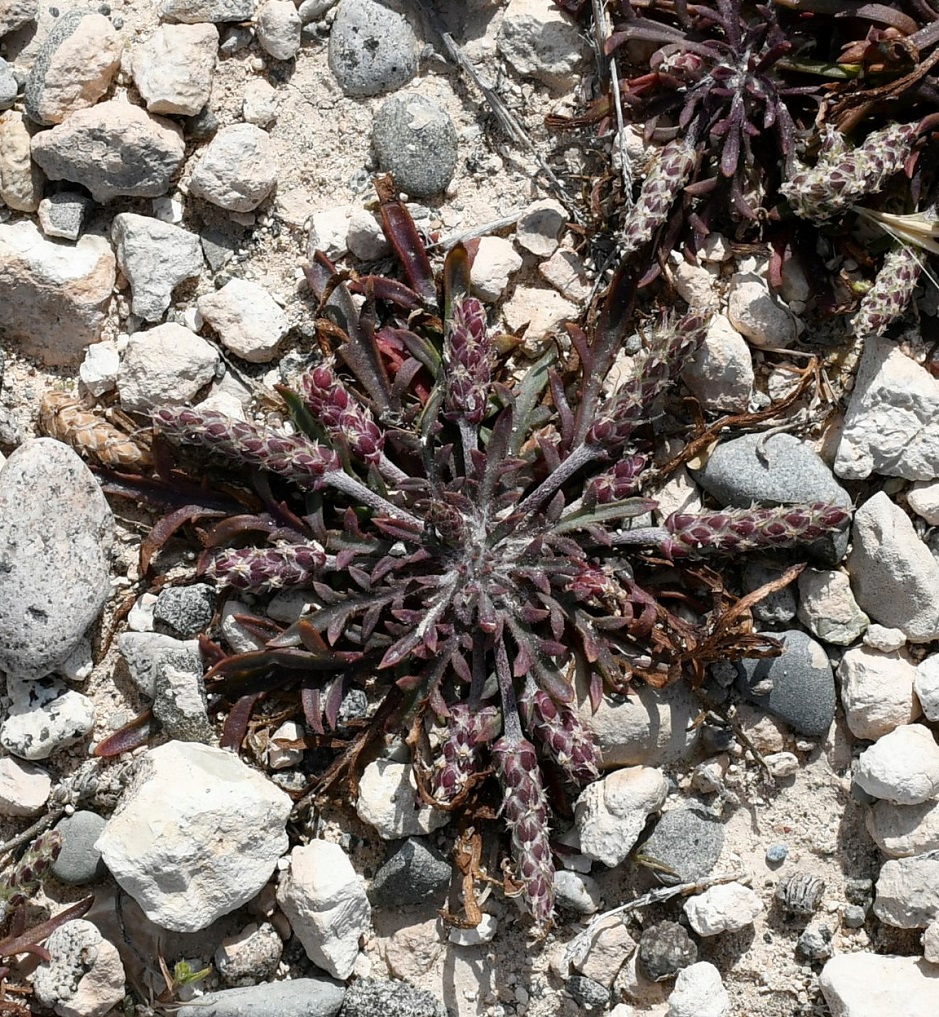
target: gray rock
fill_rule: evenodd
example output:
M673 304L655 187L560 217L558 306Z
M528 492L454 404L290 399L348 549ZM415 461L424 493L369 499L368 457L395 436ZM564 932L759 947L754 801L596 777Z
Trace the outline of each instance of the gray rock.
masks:
M0 669L12 676L35 679L50 673L67 658L90 625L96 620L110 592L110 549L114 534L114 518L99 486L88 468L69 447L50 438L40 438L19 446L0 471Z
M190 193L224 209L241 213L253 211L270 195L277 182L278 167L269 135L254 124L239 123L227 126L221 129L203 151L190 179Z
M165 194L183 162L185 149L181 128L166 119L155 116L130 103L107 101L74 113L64 122L32 138L32 157L51 180L64 179L87 187L96 201L104 203L118 196L155 197Z
M678 972L696 962L698 953L697 946L683 926L675 922L662 921L645 929L639 942L637 954L637 963L641 971L651 980L657 982L667 980L676 976Z
M129 213L119 213L112 221L111 236L116 249L118 264L131 285L133 313L148 322L160 321L170 304L174 288L184 280L197 277L201 271L203 262L198 235L155 218Z
M153 663L154 687L153 714L170 737L181 741L208 744L213 740L214 732L208 717L206 695L202 679L203 671L200 659L193 665L187 644L183 642L181 651L164 649Z
M8 677L7 691L12 703L0 729L0 744L12 754L27 760L44 760L59 749L72 745L81 740L90 732L94 724L94 704L90 698L68 688L61 681L51 678L27 681Z
M412 196L426 198L444 191L452 180L457 158L457 136L455 128L447 112L437 104L419 94L393 96L382 104L373 120L372 139L381 169L393 174L397 187Z
M12 69L11 65L5 60L0 57L0 110L4 110L9 108L15 103L19 88L18 83Z
M701 879L710 874L719 859L724 844L724 829L719 819L701 804L689 801L663 814L649 838L638 848L638 854L674 871L677 877L656 869L655 874L660 881L668 884Z
M229 57L247 48L253 42L254 34L248 26L232 25L224 30L221 35L221 42L218 50L222 56Z
M156 666L164 656L178 668L202 674L201 658L197 640L181 641L170 636L151 632L126 631L118 637L118 647L127 664L132 679L140 692L152 699L156 692Z
M156 632L184 638L196 636L210 625L215 610L216 594L215 588L203 582L183 587L168 587L161 591L157 598L154 608L154 620Z
M939 916L939 850L912 857L889 860L883 865L876 885L876 897L873 907L874 912L881 921L892 926L907 929L924 928Z
M565 982L565 987L576 1003L587 1010L594 1010L608 1007L610 1000L610 990L598 981L581 975L572 975Z
M692 471L695 480L724 506L747 507L754 503L765 505L788 505L822 501L844 506L851 506L850 496L837 482L830 469L810 447L791 434L775 434L768 439L762 434L747 435L722 444L713 452L703 469ZM847 548L849 534L845 532L833 538L827 537L807 547L812 557L829 568L841 560Z
M86 196L76 192L63 191L42 199L38 211L39 220L42 231L46 236L76 241L81 234L87 217L94 203Z
M231 260L239 245L239 239L235 236L217 229L208 229L200 235L204 256L212 271L216 272Z
M433 993L413 987L406 982L366 978L356 980L347 990L340 1017L447 1017L446 1007Z
M228 987L239 987L250 986L270 980L275 974L283 953L283 941L269 921L259 925L255 923L248 925L238 933L223 940L213 957L215 966L224 985Z
M294 4L288 0L266 0L258 14L256 28L259 43L262 49L276 60L286 61L294 58L299 50L301 41L301 20Z
M811 961L821 961L830 957L833 952L831 927L824 923L813 923L806 928L799 937L797 943L797 949L800 954Z
M0 37L1 37L22 27L33 21L37 18L39 10L39 0L4 0L0 5Z
M345 95L375 95L402 87L417 74L420 45L410 24L394 0L340 0L330 34L328 54L329 66Z
M374 907L395 907L421 905L431 902L441 904L451 877L451 866L439 851L427 845L424 839L410 838L401 844L375 874L368 891L370 901Z
M94 812L82 810L60 820L55 827L62 839L62 846L59 855L52 865L52 873L58 880L71 885L82 885L97 881L105 876L106 870L99 852L94 845L106 826L106 820Z
M257 0L163 0L162 13L167 19L192 24L206 22L220 23L250 21L256 14Z
M299 978L286 981L269 983L208 993L198 998L198 1011L201 1017L335 1017L342 1006L346 990L341 983L325 978Z
M794 590L794 583L775 591L755 605L753 609L754 618L762 624L780 625L791 623L796 616L797 606ZM749 562L744 565L742 576L744 593L749 593L780 577L782 570L756 562Z
M836 698L834 674L824 648L800 629L771 634L782 640L783 648L779 657L741 661L738 665L738 686L749 701L787 722L797 732L809 736L822 735L827 731L834 717Z

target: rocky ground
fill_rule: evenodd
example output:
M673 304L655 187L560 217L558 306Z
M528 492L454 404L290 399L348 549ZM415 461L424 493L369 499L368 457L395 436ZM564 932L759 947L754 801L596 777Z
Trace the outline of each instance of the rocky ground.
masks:
M131 463L140 453L127 438L156 404L191 402L244 418L274 405L274 386L302 366L316 332L300 262L319 249L342 265L383 271L392 261L374 212L373 174L391 171L437 261L456 238L478 236L473 285L498 327L544 337L583 314L600 275L598 249L583 241L581 183L615 155L609 139L548 133L545 115L570 112L590 97L594 50L562 13L540 0L388 5L371 0L118 0L100 5L0 0L0 450L9 457L0 475L0 669L7 675L0 730L0 824L7 870L0 896L12 912L19 881L33 925L94 893L92 909L48 938L49 961L20 957L7 986L8 1012L107 1017L197 1002L204 1015L476 1015L649 1014L676 1017L933 1014L939 1009L939 660L939 561L931 527L939 522L939 388L915 326L899 340L858 340L811 318L811 284L791 270L777 294L767 284L767 252L712 234L697 265L675 259L672 280L682 299L712 315L705 348L682 375L707 417L761 410L788 395L814 352L825 376L775 432L736 434L672 478L659 497L665 509L817 501L857 506L850 535L815 547L800 578L755 608L757 624L784 641L780 658L715 671L708 687L715 714L682 685L583 707L607 766L559 835L558 923L545 941L531 942L526 917L498 888L483 894L482 921L473 930L449 926L439 916L451 877L448 817L416 805L407 752L398 743L365 769L356 806L335 801L292 823L290 794L306 784L296 719L271 717L251 730L242 761L217 747L222 718L206 711L197 635L211 627L236 651L258 645L230 599L217 617L214 588L202 583L145 592L138 550L154 519L125 500L107 500L76 454ZM89 749L151 703L163 733L117 761L89 759ZM455 64L439 30L446 30L525 132L510 140L481 91ZM40 889L31 877L44 861L21 850L53 826L63 847ZM173 580L192 573L194 554L170 543L160 564ZM745 592L779 575L779 566L755 560L735 580ZM273 620L294 621L304 598L280 593L264 607ZM634 133L624 146L640 180L657 155ZM648 862L677 874L683 892L669 898ZM352 723L370 704L349 696L341 719ZM918 313L934 314L934 295L920 291Z

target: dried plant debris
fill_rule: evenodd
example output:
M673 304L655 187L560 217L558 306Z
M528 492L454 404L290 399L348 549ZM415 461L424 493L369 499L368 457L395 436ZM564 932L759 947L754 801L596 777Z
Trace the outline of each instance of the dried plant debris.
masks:
M661 686L685 677L698 684L708 661L777 652L773 642L750 632L748 604L737 603L703 559L747 550L796 546L847 525L844 508L820 504L672 515L653 526L654 499L644 496L664 420L663 410L682 366L704 339L705 319L695 312L659 319L626 380L612 393L604 387L631 316L633 278L622 270L590 331L573 326L525 358L517 338L492 334L484 307L471 293L469 251L460 245L447 255L439 290L427 254L406 209L383 184L381 210L387 238L402 260L405 281L372 275L347 281L321 254L307 271L310 288L320 302L319 341L323 352L281 396L292 426L234 420L216 411L167 406L154 411L156 479L115 481L112 490L185 503L162 522L145 550L148 559L179 527L197 522L204 549L197 572L224 588L260 595L292 586L305 588L314 607L283 631L263 618L251 624L269 640L261 650L233 655L207 641L209 694L231 704L223 742L239 746L260 699L296 689L310 733L303 746L331 744L346 691L359 684L378 697L370 719L318 785L321 791L343 773L353 779L360 755L385 733L408 732L421 795L438 809L501 818L510 831L513 865L506 886L519 894L540 933L550 926L554 905L550 786L576 790L598 775L599 758L575 697L574 674L581 672L594 709L608 689L623 693L639 681ZM224 496L198 487L196 478L225 477ZM104 754L129 743L120 733L98 747Z

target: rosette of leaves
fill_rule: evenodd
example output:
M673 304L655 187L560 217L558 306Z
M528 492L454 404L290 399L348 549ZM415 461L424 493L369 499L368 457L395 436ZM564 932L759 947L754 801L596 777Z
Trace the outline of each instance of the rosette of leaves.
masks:
M540 932L550 925L554 898L548 786L575 790L598 775L599 757L575 698L574 672L584 673L584 696L596 707L607 688L625 692L637 681L662 686L685 675L698 682L709 660L775 650L748 630L746 606L726 594L718 574L700 562L709 555L796 545L846 525L844 509L822 505L672 515L656 526L647 519L657 502L643 495L664 403L686 358L698 348L706 327L701 315L662 319L616 391L605 388L631 315L632 278L620 271L594 328L572 327L564 343L548 339L536 360L513 355L518 340L490 332L484 306L471 295L469 253L457 246L446 259L439 293L424 246L403 206L385 191L380 209L387 237L401 258L407 281L368 276L349 282L320 254L306 273L320 305L319 340L327 353L281 393L294 425L285 430L196 408L164 407L154 412L154 458L167 485L185 482L164 457L170 446L194 474L222 463L235 471L264 510L237 513L188 482L184 506L165 519L145 549L146 558L182 524L228 515L204 528L199 572L222 587L259 594L291 586L306 588L314 608L282 632L261 621L270 640L261 651L231 655L206 640L208 691L232 704L223 740L237 747L259 698L276 689L297 688L313 742L336 729L342 696L357 682L378 696L370 721L318 786L355 769L363 751L388 732L409 732L421 794L428 803L450 811L476 808L502 787L493 806L510 830L514 881ZM359 309L350 290L367 297Z

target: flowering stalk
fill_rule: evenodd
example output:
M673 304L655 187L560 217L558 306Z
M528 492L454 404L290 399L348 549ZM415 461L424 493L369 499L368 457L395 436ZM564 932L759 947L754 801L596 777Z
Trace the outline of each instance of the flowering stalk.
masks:
M695 140L689 135L676 138L664 146L657 162L645 180L638 198L627 216L624 226L624 254L628 255L642 246L665 221L677 196L695 168L698 155Z
M431 777L432 795L441 802L451 802L465 789L470 777L481 769L484 744L492 740L499 732L501 721L498 710L492 706L472 711L467 703L457 703L451 707L442 745L442 754L435 762Z
M217 579L221 584L242 590L278 589L284 587L308 585L326 562L327 557L322 546L316 543L283 545L271 548L245 548L224 550L208 561L203 570L204 575Z
M600 759L597 749L589 732L584 726L579 714L570 704L558 702L545 692L532 686L527 688L519 699L519 705L523 721L528 732L538 738L547 753L575 784L585 784L598 778Z
M61 836L56 830L40 834L0 883L0 922L6 917L10 911L22 904L38 890L44 876L60 853L62 844Z
M903 314L910 302L922 271L922 264L919 256L912 247L902 244L887 254L870 290L864 296L858 311L851 320L852 328L856 336L882 335L888 326Z

